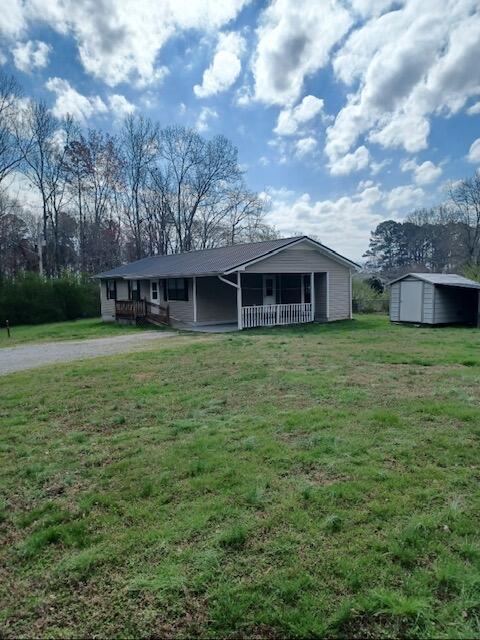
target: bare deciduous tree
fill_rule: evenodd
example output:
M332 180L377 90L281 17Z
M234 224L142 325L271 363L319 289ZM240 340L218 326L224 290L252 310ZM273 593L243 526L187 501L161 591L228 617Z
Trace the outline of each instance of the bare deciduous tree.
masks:
M125 120L121 135L121 146L124 162L125 212L133 235L134 251L134 257L138 259L145 255L145 249L142 242L142 235L144 223L144 210L142 206L142 191L146 188L147 176L157 156L159 144L158 126L142 116L130 115Z
M450 190L450 196L452 213L455 220L462 225L464 240L467 252L468 262L474 265L480 265L480 172L477 170L473 176L462 180L456 183Z
M18 111L19 100L21 96L21 91L19 86L13 76L9 76L0 71L0 187L7 177L17 168L21 158L21 153L16 140L15 129Z

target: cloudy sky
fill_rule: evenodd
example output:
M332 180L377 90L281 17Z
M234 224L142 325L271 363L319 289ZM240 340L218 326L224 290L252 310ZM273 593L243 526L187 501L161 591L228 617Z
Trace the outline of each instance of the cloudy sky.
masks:
M47 101L56 115L73 114L81 123L115 131L124 115L137 110L165 124L176 123L196 127L205 135L226 134L237 146L249 186L268 195L270 220L284 236L305 232L357 260L367 248L370 230L386 218L402 219L411 209L441 201L448 182L472 173L480 164L480 0L270 0L8 0L8 10L0 12L0 64L15 74L28 94Z

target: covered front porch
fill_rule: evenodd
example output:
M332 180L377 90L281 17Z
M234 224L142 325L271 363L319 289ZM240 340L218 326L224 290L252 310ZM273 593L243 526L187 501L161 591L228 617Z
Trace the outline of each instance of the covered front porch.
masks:
M263 273L243 273L239 271L226 277L219 277L220 281L236 289L236 295L237 329L243 329L256 327L310 323L316 320L327 320L327 273L277 273L273 274Z
M115 287L115 295L124 290L127 296L115 296L115 320L122 322L151 322L161 324L169 324L175 327L210 332L298 324L328 320L328 276L327 272L315 273L249 273L237 271L226 275L193 277L170 280L160 279L127 280Z
M237 283L240 287L239 303L240 311L238 320L239 328L249 328L263 326L285 325L306 323L315 321L315 277L313 273L301 274L290 274L244 273L238 272Z

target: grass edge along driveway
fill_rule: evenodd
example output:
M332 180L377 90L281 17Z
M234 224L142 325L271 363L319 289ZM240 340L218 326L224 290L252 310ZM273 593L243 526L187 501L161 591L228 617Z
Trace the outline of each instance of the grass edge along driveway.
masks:
M51 341L76 340L105 337L113 337L119 335L128 335L145 331L164 331L163 327L153 325L137 326L103 322L101 318L88 318L69 321L36 325L29 325L13 326L10 330L11 335L9 339L5 327L0 327L0 348L13 347L30 343L38 343Z

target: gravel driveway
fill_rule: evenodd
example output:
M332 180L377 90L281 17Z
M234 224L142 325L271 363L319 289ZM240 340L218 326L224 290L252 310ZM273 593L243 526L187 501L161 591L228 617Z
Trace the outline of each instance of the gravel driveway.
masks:
M158 340L176 336L174 332L149 331L145 332L106 338L89 339L74 341L64 341L50 342L19 346L10 348L0 348L0 375L22 370L29 369L55 363L68 362L74 360L134 351L142 348L153 340Z

